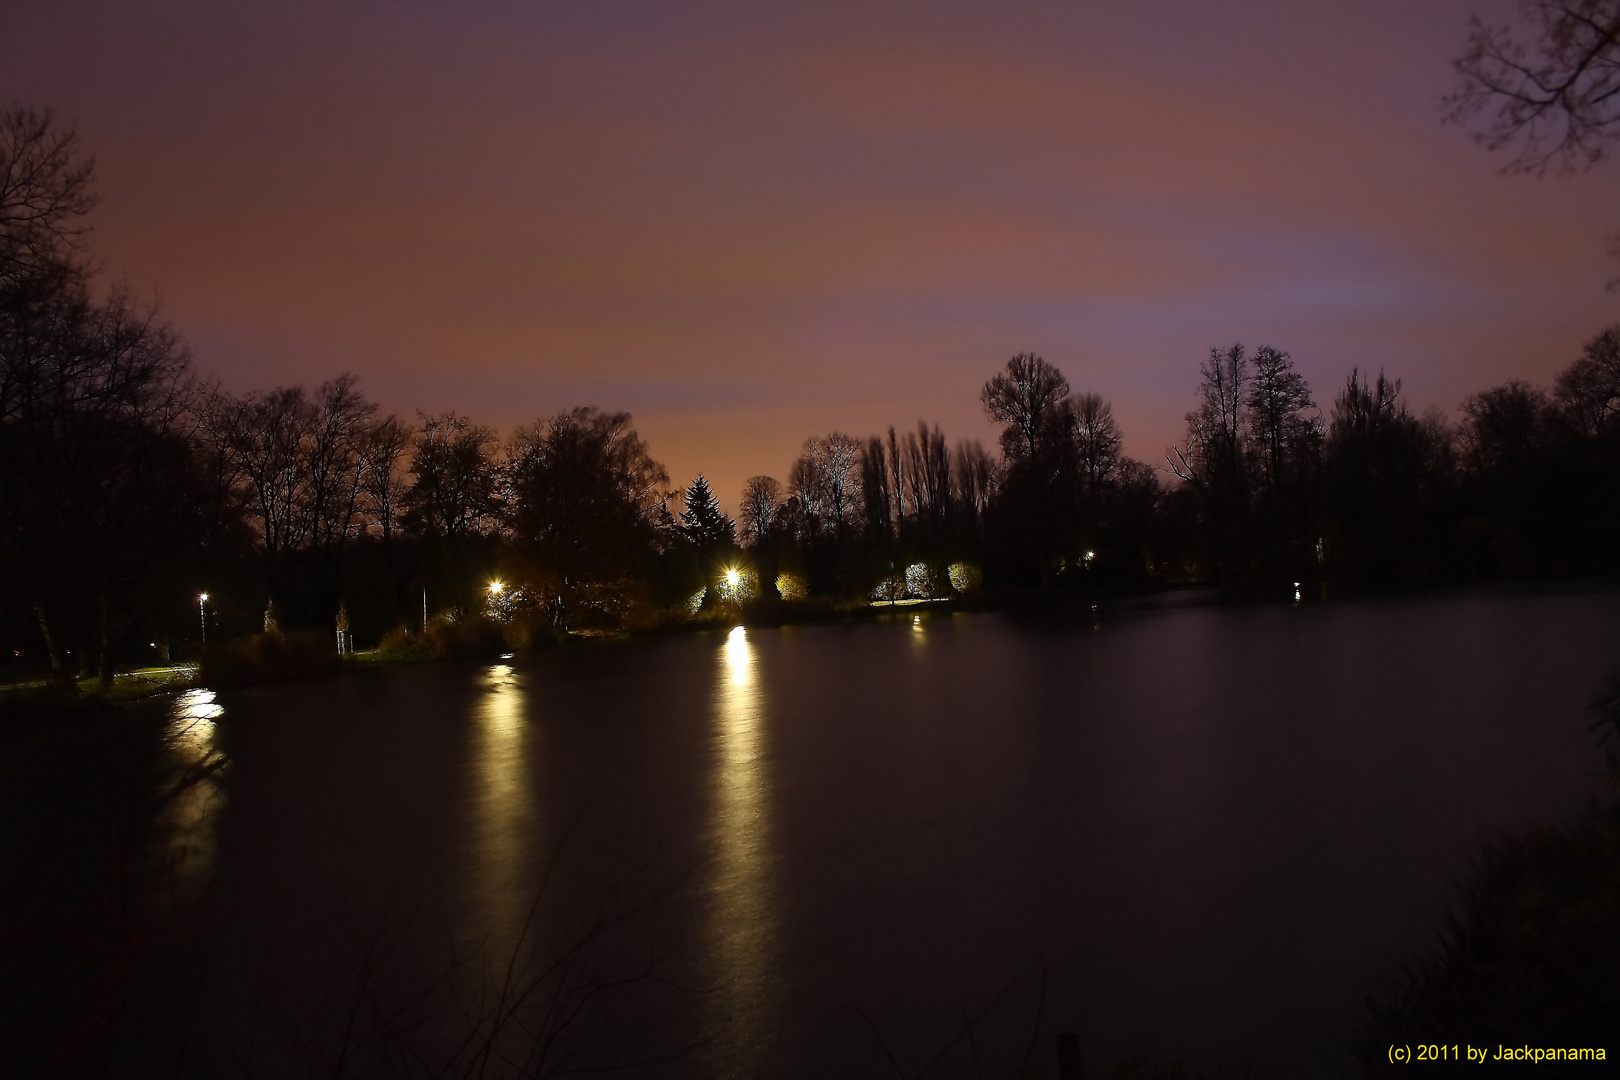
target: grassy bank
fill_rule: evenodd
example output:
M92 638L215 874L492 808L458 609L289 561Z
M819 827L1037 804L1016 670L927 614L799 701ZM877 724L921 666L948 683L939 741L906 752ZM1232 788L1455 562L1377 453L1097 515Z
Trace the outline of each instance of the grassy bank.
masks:
M0 687L0 726L46 721L90 715L198 685L198 667L194 663L168 666L145 667L117 674L110 687L104 687L96 676L78 678L74 694L52 687L44 677L20 679Z

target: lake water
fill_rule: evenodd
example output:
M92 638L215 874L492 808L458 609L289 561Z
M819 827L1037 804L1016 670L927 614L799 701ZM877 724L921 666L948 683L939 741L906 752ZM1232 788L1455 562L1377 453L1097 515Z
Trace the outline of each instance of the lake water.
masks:
M1620 594L1604 593L1103 613L1056 625L999 615L902 614L891 622L744 630L574 647L500 661L387 670L316 683L182 697L151 723L157 760L173 767L222 755L225 767L164 805L152 840L166 857L163 906L185 931L152 951L117 1054L160 1062L178 1024L231 1028L238 1055L328 1054L355 1001L424 1002L402 1042L437 1053L488 1014L511 957L561 954L575 988L532 1014L554 1022L583 1001L594 1051L618 1038L627 1058L687 1049L647 1075L753 1077L894 1075L887 1053L911 1076L982 1010L989 1010L929 1075L974 1075L973 1054L1004 1075L1025 1054L1050 1075L1054 1031L1077 1030L1093 1077L1143 1046L1198 1068L1261 1059L1298 1076L1332 1076L1364 1000L1431 931L1447 888L1490 829L1571 815L1595 792L1602 760L1581 708L1620 650ZM10 829L37 834L79 782L107 786L112 767L47 731L12 741ZM655 978L608 984L645 960Z

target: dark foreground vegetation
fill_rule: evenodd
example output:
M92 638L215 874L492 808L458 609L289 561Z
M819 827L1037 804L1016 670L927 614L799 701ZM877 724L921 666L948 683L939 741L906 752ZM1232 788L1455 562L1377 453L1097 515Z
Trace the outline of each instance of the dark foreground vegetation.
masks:
M453 413L384 416L349 374L318 385L234 394L197 379L180 336L127 290L99 282L86 240L93 164L49 114L13 106L0 113L0 642L11 666L47 665L56 686L182 656L244 636L311 630L339 650L385 642L399 656L540 645L560 635L649 629L765 604L777 618L883 600L972 594L1079 596L1200 582L1262 595L1306 596L1537 575L1611 574L1620 560L1620 326L1598 332L1548 390L1515 380L1467 398L1455 423L1437 409L1416 416L1386 373L1353 370L1322 407L1286 351L1214 348L1202 366L1184 436L1158 468L1125 457L1111 407L1034 354L1015 355L979 389L986 415L1004 427L995 453L970 440L951 444L935 424L859 438L836 432L809 438L784 477L749 480L733 523L702 476L677 489L624 413L568 408L505 435ZM302 645L259 641L212 654L218 669L250 674L250 658L303 671Z
M1369 1003L1369 1016L1354 1038L1354 1048L1369 1076L1393 1075L1404 1067L1389 1061L1389 1048L1445 1041L1495 1049L1505 1047L1547 1051L1604 1048L1605 1060L1552 1058L1517 1066L1535 1075L1612 1076L1620 1069L1615 1017L1620 1013L1620 827L1620 802L1613 797L1620 784L1620 670L1618 666L1590 703L1589 714L1609 753L1607 796L1574 821L1499 835L1490 841L1452 898L1451 910L1432 944L1411 960L1381 997ZM1432 1061L1425 1068L1448 1075L1475 1072L1482 1067L1465 1059Z
M1608 1061L1549 1062L1559 1075L1612 1076L1616 1071L1615 1017L1620 1003L1620 843L1620 807L1594 807L1576 822L1500 836L1489 844L1458 891L1452 910L1434 944L1414 959L1384 996L1370 1004L1370 1017L1355 1038L1357 1054L1373 1076L1395 1073L1387 1048L1436 1042L1440 1038L1477 1047L1606 1048ZM1447 1073L1478 1070L1478 1062L1436 1061L1433 1067Z

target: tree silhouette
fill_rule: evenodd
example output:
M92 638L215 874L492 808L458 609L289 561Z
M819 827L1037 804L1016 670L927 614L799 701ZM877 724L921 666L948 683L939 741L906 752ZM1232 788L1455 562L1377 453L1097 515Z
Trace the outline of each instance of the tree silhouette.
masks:
M905 491L912 527L921 532L938 534L945 524L949 514L951 493L951 463L945 439L937 424L930 428L926 422L919 420L917 432L907 434L903 443L905 459Z
M965 525L968 533L976 539L982 529L983 519L1000 480L997 465L978 440L960 440L953 452L951 475L954 495L958 508L957 519Z
M501 478L496 457L497 437L492 430L451 412L436 416L419 415L423 425L416 437L410 472L414 480L402 500L402 524L419 534L434 537L454 537L479 534L493 526L497 516Z
M0 287L11 291L31 282L35 288L56 288L71 282L81 282L88 271L86 263L88 227L84 219L99 201L93 187L94 158L80 149L75 130L58 128L51 112L14 105L0 109Z
M752 477L746 482L740 501L739 512L743 543L749 546L758 546L778 528L778 519L783 505L784 493L780 482L771 477L761 475Z
M1594 166L1607 157L1608 145L1620 136L1620 0L1520 0L1520 17L1532 40L1524 40L1508 27L1486 24L1474 15L1462 54L1452 61L1460 82L1443 100L1446 121L1473 127L1475 138L1490 150L1512 149L1515 154L1503 171L1542 175L1554 162L1564 174ZM1607 236L1607 254L1620 261L1620 232ZM1620 289L1620 276L1609 280L1609 290Z
M1614 324L1586 342L1582 356L1558 376L1554 392L1555 398L1581 432L1591 438L1620 432L1620 324Z
M397 529L401 503L407 490L399 464L413 443L414 429L394 416L390 416L366 430L359 451L359 486L365 500L365 513L369 523L375 526L384 544L391 542Z
M1120 461L1121 438L1110 404L1096 393L1080 394L1071 399L1070 410L1075 456L1083 489L1089 498L1095 498L1113 478Z
M1529 41L1507 27L1488 24L1473 16L1463 52L1452 62L1460 82L1443 101L1448 121L1474 126L1475 137L1489 149L1515 149L1508 171L1542 173L1555 162L1564 170L1597 164L1606 154L1608 144L1620 136L1620 0L1522 0L1519 13Z
M1184 443L1166 454L1173 473L1216 502L1227 505L1246 494L1244 441L1247 423L1245 391L1249 376L1249 362L1243 345L1235 344L1225 351L1212 347L1207 362L1200 368L1199 409L1186 414L1187 432Z
M680 515L681 531L685 539L701 550L706 551L731 545L735 542L735 527L731 519L724 514L706 479L700 473L684 492L684 509Z
M1001 438L1003 452L1011 459L1028 459L1038 457L1049 444L1062 437L1058 408L1069 392L1068 380L1056 369L1034 353L1019 353L1009 360L1004 371L989 379L981 391L981 401L990 420L1006 425Z
M1326 441L1324 465L1328 502L1340 539L1325 554L1338 579L1382 587L1431 579L1443 571L1441 555L1450 538L1438 523L1441 504L1452 477L1451 433L1437 416L1419 421L1400 399L1400 380L1391 380L1381 371L1375 380L1364 379L1354 369L1335 403Z
M92 160L79 151L74 133L55 128L50 114L13 106L0 110L0 596L15 615L27 611L46 645L56 684L73 687L72 653L110 684L115 653L126 638L155 624L195 563L203 538L214 533L200 519L211 503L191 449L198 396L187 353L175 332L150 308L116 287L101 299L93 294L83 217L95 203Z
M895 526L897 509L891 487L891 476L898 477L901 473L890 468L890 454L881 436L870 436L860 447L860 468L863 511L867 526L869 540L881 544L892 540L898 532ZM897 510L903 521L903 507ZM891 427L890 434L892 440L894 431Z
M1294 367L1289 353L1264 345L1256 350L1246 402L1253 459L1258 480L1268 489L1278 489L1300 474L1318 436L1318 420L1305 414L1316 408L1306 380Z
M1512 380L1506 384L1471 396L1462 405L1463 420L1459 433L1465 464L1474 470L1485 471L1526 463L1541 450L1550 434L1550 404L1545 392L1520 380Z
M800 502L806 525L814 537L844 539L856 532L861 510L860 442L837 431L827 436L807 438L803 451L790 470L789 485L793 494Z
M363 458L378 405L365 399L356 389L358 378L348 372L322 385L315 394L315 424L304 455L309 478L312 548L318 552L338 549L353 539L362 526L364 466Z
M551 595L566 617L616 621L643 590L640 579L657 540L657 523L668 498L668 476L631 425L629 413L603 413L591 408L574 408L517 430L508 445L510 492L507 516L516 544L525 553L534 589Z
M1171 471L1193 492L1204 519L1204 533L1210 545L1208 553L1220 574L1230 577L1249 574L1249 542L1250 481L1247 463L1249 358L1241 343L1225 349L1211 348L1207 361L1200 367L1199 407L1186 415L1186 435L1183 443L1173 447L1165 455Z

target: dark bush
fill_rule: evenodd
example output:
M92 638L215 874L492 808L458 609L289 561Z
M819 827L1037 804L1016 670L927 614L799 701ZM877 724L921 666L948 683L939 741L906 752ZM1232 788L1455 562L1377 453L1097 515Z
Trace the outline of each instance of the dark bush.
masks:
M252 635L205 648L200 662L200 679L208 685L243 685L301 680L329 676L341 670L334 635L324 631L306 630L287 633L273 632Z
M423 637L424 648L431 659L439 660L479 657L497 654L508 650L501 623L481 615L454 618L441 617L431 620Z
M414 662L424 661L431 659L424 636L410 630L403 625L398 625L384 634L379 643L377 652L382 658L395 661Z
M1406 1066L1389 1064L1387 1048L1445 1041L1495 1049L1499 1046L1557 1048L1610 1046L1620 1008L1620 833L1620 818L1613 809L1595 809L1574 824L1501 836L1490 845L1458 891L1453 910L1436 941L1408 965L1393 987L1369 1004L1370 1014L1353 1043L1369 1075L1393 1074ZM1559 1076L1613 1075L1613 1062L1560 1061L1554 1066ZM1479 1066L1466 1061L1426 1063L1426 1072L1474 1072Z

